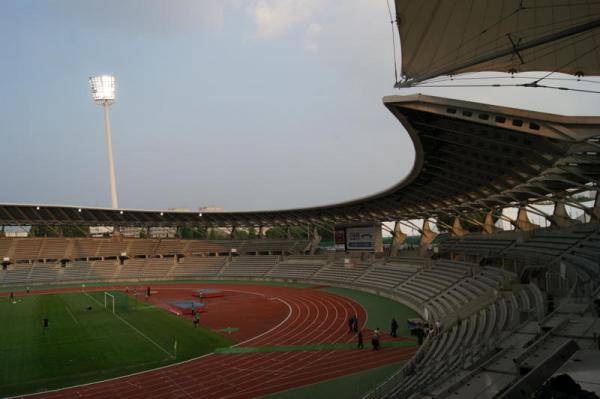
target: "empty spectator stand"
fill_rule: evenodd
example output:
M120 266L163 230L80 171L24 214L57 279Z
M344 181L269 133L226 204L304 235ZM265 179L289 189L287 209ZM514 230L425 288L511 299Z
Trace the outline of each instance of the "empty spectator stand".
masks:
M328 261L328 257L312 256L292 256L278 263L266 273L266 277L297 279L311 279L317 272L323 268Z
M182 258L174 266L167 275L167 277L174 278L185 278L208 277L213 277L218 275L227 262L229 258L225 257L217 257L211 256L207 257L191 256Z
M226 277L263 277L279 262L279 256L271 255L257 255L255 256L241 256L233 257L229 263L220 271L219 275Z
M327 264L319 270L313 275L313 279L344 283L352 283L365 273L368 269L372 267L372 262L368 261L363 261L359 259L349 259L347 262L345 258L336 258L335 260Z
M120 237L106 238L34 238L0 238L0 259L9 258L11 263L21 262L73 260L90 260L121 257L124 253L126 257L154 257L166 255L227 255L234 249L237 254L274 254L279 255L302 254L308 242L301 240L201 240L157 239L125 239Z

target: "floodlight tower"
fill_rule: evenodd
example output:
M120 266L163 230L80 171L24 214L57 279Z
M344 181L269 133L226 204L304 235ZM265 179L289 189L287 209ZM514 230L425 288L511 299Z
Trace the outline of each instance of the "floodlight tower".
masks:
M112 146L112 136L109 117L109 106L115 102L116 98L116 80L114 76L110 75L98 75L89 78L93 101L97 104L102 106L104 110L105 134L108 155L109 171L111 198L112 208L117 209L118 205L113 157Z

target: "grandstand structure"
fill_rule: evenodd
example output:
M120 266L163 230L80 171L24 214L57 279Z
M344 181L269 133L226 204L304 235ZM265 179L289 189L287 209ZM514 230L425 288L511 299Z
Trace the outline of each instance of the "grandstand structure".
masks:
M405 127L413 140L417 154L415 165L408 177L386 192L348 203L308 209L266 212L210 213L161 212L32 205L0 205L0 217L3 224L145 225L266 226L305 224L333 225L337 223L397 221L392 248L386 254L309 253L314 241L272 240L162 240L111 238L0 238L0 256L3 260L0 285L9 286L95 281L132 281L194 279L232 280L237 279L291 281L349 287L392 298L416 310L423 318L439 325L439 334L429 336L415 357L368 396L373 397L481 397L516 397L514 392L535 392L545 380L580 357L593 364L594 337L600 334L600 323L593 302L600 294L600 214L598 201L588 207L577 201L576 194L596 192L600 170L600 118L567 117L420 95L385 97L384 102ZM404 236L401 225L415 226L422 232L420 256L396 253ZM526 217L541 202L554 202L554 211L547 215L551 228L538 228ZM427 250L436 234L429 225L452 219L446 226L449 236L434 252ZM502 211L506 207L520 208L511 231L499 231L493 219L508 218ZM568 207L580 208L588 217L581 220L569 218ZM599 379L580 382L590 389L600 387ZM462 223L478 226L477 232L469 232Z
M415 165L404 179L381 193L339 204L291 210L239 212L190 212L99 208L29 204L0 204L0 225L191 227L325 226L378 224L395 220L392 245L387 253L319 253L316 228L308 241L158 240L111 238L0 238L0 286L10 286L95 281L132 281L192 279L275 281L290 281L347 287L389 297L414 309L436 331L429 334L415 356L365 397L370 398L526 398L548 388L545 381L566 373L584 390L600 393L600 343L600 117L565 116L423 95L387 96L382 101L407 131L415 147ZM441 75L482 71L518 72L535 70L590 74L600 72L597 44L600 22L598 2L561 3L554 8L574 12L562 23L552 20L562 12L535 14L538 1L448 1L442 2L395 0L402 42L404 79L397 86L413 86ZM419 230L421 250L408 254L399 250L406 237L401 227ZM441 42L457 56L431 61ZM480 17L485 11L496 29L480 31ZM438 247L431 246L437 234L434 224L449 236ZM544 229L529 221L531 213L546 219L549 227ZM580 46L583 55L571 63L575 45ZM513 219L504 212L507 207L519 210ZM511 229L503 232L496 221L504 221ZM468 39L478 33L486 45ZM572 217L575 209L582 217Z
M0 204L0 225L147 226L184 226L229 227L284 226L322 224L327 226L372 223L394 220L434 219L444 216L457 217L477 211L503 218L502 209L516 205L524 211L537 203L551 201L556 204L554 215L546 215L553 225L565 226L571 223L563 206L574 206L583 210L588 217L597 220L600 215L599 206L587 207L572 199L575 194L595 190L598 161L600 118L563 116L422 95L384 97L384 104L400 121L412 139L416 153L415 163L409 174L394 187L372 196L348 202L326 206L278 211L215 212L152 211L68 206ZM531 228L521 213L512 224L521 228ZM475 221L489 232L495 227L490 219Z

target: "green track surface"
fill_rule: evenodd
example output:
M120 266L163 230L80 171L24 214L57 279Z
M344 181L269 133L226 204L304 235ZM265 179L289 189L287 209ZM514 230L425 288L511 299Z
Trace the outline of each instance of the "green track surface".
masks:
M370 329L378 328L383 331L389 332L392 317L395 317L399 325L398 335L403 336L410 337L410 333L407 327L406 319L419 317L418 314L408 307L392 300L372 294L354 290L342 288L329 287L327 288L322 288L322 290L350 298L361 304L367 312L368 317L366 327Z
M0 298L0 316L3 322L0 331L0 397L57 388L100 380L166 365L212 352L218 347L230 346L231 342L226 338L203 328L194 329L191 323L165 311L115 292L117 315L104 309L104 292L17 296L17 303L10 303L7 296ZM49 329L43 332L42 321L46 316L49 320ZM177 352L174 358L174 344L177 340Z
M262 397L262 399L303 399L307 398L314 399L354 399L359 398L368 391L373 388L380 382L400 368L401 363L389 365L350 375L285 391Z

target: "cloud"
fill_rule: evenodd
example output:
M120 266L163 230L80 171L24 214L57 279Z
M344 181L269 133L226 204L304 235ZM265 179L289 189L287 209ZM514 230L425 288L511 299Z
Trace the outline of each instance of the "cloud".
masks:
M311 23L306 30L304 38L304 47L305 51L309 52L314 53L318 52L319 48L319 39L324 28L319 24L315 23Z
M304 50L322 63L326 64L335 69L337 76L346 83L344 87L348 90L380 97L391 92L394 81L393 70L392 39L390 30L388 13L385 1L359 0L346 0L341 7L339 3L323 2L323 6L307 25L304 36Z
M224 23L224 16L227 9L239 6L239 0L171 0L167 2L163 0L130 0L126 1L118 0L89 1L73 0L53 0L51 4L51 12L67 18L68 21L76 20L81 24L107 30L116 30L131 33L153 34L161 35L185 32L201 29L220 29Z
M256 30L254 34L256 38L265 40L278 38L284 35L294 28L300 25L307 24L318 11L322 9L326 2L315 0L252 0L247 8L248 14L256 26Z

